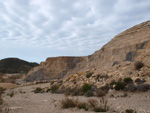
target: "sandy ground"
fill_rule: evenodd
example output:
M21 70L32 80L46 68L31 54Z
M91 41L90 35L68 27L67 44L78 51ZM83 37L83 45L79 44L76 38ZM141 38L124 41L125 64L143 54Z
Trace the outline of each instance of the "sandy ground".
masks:
M17 85L10 83L0 83L0 87L2 87L6 89L10 89L18 87Z
M3 113L93 113L93 111L88 111L80 110L76 108L70 109L62 109L61 106L60 101L66 97L62 94L41 93L34 94L36 93L32 92L36 87L47 87L50 85L48 84L37 84L39 85L35 85L23 87L19 87L14 89L6 90L7 91L3 94L3 98L5 105L5 107ZM118 92L112 91L107 95L108 101L108 105L109 105L111 109L116 109L114 110L119 111L115 113L120 113L126 109L133 109L137 111L137 113L150 113L150 90L149 92L139 93L128 93L128 95L127 97L123 97L121 96L125 93L123 92ZM75 97L73 98L77 98L81 101L87 101L88 99L93 98L99 99L100 98L92 97L88 97L78 96L80 97ZM7 95L14 91L14 95L15 96L11 97ZM113 93L114 97L110 97ZM107 112L110 113L114 113L111 111Z

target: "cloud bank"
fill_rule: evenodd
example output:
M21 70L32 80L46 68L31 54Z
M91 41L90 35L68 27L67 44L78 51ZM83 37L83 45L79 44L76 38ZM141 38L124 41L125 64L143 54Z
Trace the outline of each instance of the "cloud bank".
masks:
M39 62L44 61L47 57L60 56L83 56L91 54L95 51L99 49L116 35L122 31L136 24L138 24L144 21L150 20L150 14L149 16L150 6L150 0L87 0L5 0L0 2L0 43L1 47L0 49L1 53L0 58L11 57L18 57L26 60Z

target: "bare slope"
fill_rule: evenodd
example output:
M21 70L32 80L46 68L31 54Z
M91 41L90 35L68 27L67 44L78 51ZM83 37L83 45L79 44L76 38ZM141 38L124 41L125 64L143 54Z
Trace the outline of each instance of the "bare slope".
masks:
M101 70L109 68L121 61L128 61L133 62L139 60L148 63L148 62L150 58L150 21L148 21L135 26L119 34L113 38L110 42L105 45L99 50L97 51L93 54L86 57L63 57L49 58L44 62L43 62L37 67L30 71L27 75L26 81L31 81L48 79L61 78L68 75L87 70L96 69L97 72L101 71Z

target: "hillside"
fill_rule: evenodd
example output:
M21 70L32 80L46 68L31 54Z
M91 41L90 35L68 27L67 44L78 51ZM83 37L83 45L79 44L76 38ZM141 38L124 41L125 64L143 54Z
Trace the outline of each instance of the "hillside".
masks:
M117 64L121 67L123 67L128 63L129 65L133 65L133 62L138 61L143 61L147 66L149 62L150 50L150 21L149 21L136 25L121 33L117 35L108 43L102 47L102 48L91 55L83 57L63 57L47 58L47 60L46 61L41 63L38 67L36 67L27 74L27 78L24 80L28 81L43 80L48 80L56 78L62 78L71 74L75 74L79 72L85 72L86 70L90 70L94 69L96 74L97 73L103 73L107 74L111 72L113 67L113 66ZM134 71L132 70L124 71L122 71L122 69L118 70L117 71L122 73L126 75L129 75L130 71Z
M32 63L16 58L8 58L0 60L0 72L3 73L26 73L31 69L34 67L38 66L38 64L36 63Z

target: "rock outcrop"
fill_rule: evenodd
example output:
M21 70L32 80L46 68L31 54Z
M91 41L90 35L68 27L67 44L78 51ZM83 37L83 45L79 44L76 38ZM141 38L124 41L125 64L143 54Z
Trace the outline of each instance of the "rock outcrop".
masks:
M63 78L66 75L70 74L74 72L77 72L79 68L82 69L83 69L86 64L86 57L53 57L51 58L47 58L46 62L42 62L40 65L29 72L27 78L24 80L29 81L47 80L59 78Z
M150 54L150 21L148 21L135 26L121 33L116 36L108 43L102 47L102 48L91 55L83 57L63 57L49 58L44 62L43 62L37 67L30 71L27 75L26 81L47 80L53 79L56 78L62 78L71 74L74 74L80 72L86 72L86 70L90 70L93 69L95 74L102 73L102 72L108 74L109 74L113 67L117 67L114 69L119 69L121 70L115 70L114 74L117 75L121 75L123 69L127 69L123 66L121 65L128 65L132 67L134 61L141 61L145 63L145 65L149 66ZM126 73L130 73L130 67ZM120 67L124 67L120 69L119 66Z

